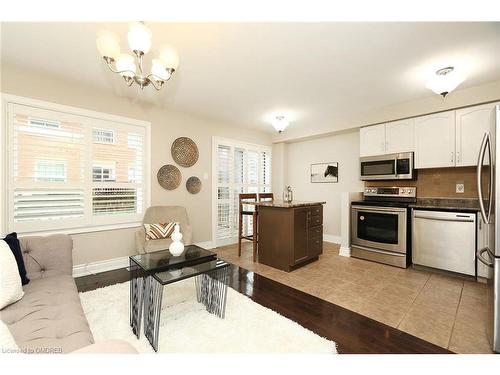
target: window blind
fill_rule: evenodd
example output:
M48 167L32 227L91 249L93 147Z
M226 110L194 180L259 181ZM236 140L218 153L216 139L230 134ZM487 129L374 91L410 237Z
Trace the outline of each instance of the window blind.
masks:
M10 167L8 175L9 191L9 229L20 232L29 232L83 228L140 221L145 203L144 195L146 190L144 174L146 161L144 156L146 127L24 105L10 103L8 107L9 139L12 151L8 156Z
M218 246L237 242L239 212L239 193L250 193L269 192L271 188L271 149L265 146L249 145L235 141L221 140L216 143L216 155L217 187L216 206L217 214L216 241ZM243 227L246 234L252 234L252 216L243 216Z

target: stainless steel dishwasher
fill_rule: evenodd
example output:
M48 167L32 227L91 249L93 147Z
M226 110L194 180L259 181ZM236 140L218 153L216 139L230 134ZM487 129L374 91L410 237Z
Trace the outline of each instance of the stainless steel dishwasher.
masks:
M413 248L412 259L413 264L425 266L470 275L475 275L475 243L476 213L470 213L417 210L413 210L412 250Z

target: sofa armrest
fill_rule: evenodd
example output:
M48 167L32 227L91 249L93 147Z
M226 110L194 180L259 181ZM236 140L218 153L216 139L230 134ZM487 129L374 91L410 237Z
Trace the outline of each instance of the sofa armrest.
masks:
M190 225L186 225L182 228L181 226L181 232L183 235L183 241L184 245L191 245L192 243L192 228Z
M73 262L72 255L73 243L72 239L69 235L57 234L48 236L28 236L19 238L20 242L24 261L29 279L35 279L57 275L72 275L73 271Z
M141 226L135 233L136 250L141 254L144 254L145 252L145 230L143 226Z
M72 352L70 354L138 354L137 350L129 343L123 340L108 340L89 345Z

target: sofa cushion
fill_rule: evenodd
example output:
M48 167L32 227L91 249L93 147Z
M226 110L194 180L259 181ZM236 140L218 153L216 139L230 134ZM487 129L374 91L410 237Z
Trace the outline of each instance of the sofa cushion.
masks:
M23 297L23 292L21 280L15 258L8 244L4 240L0 240L0 310L13 303L19 300Z
M19 349L7 325L0 320L0 354L9 353L14 353L18 352Z
M21 278L22 285L28 284L30 280L27 276L27 272L25 266L21 249L20 243L17 237L17 232L12 232L6 236L3 240L8 244L15 258L18 268L19 273Z
M72 259L72 251L73 243L71 237L67 235L56 234L48 236L28 236L19 238L24 260L28 275L31 280L39 278L55 276L56 275L72 275L73 264Z
M25 295L23 299L7 307L0 312L0 317L8 326L21 350L31 353L67 353L93 343L94 341L80 302L76 286L72 277L68 275L55 276L31 280L30 284L25 286Z

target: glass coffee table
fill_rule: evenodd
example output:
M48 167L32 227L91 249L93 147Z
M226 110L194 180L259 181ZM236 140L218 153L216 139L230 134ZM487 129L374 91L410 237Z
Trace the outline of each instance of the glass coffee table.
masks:
M229 279L229 264L217 258L217 254L194 245L188 245L181 256L174 256L167 250L144 254L130 256L130 324L133 332L139 339L142 319L144 322L144 333L154 350L158 351L158 345L162 298L164 286L175 282L194 277L197 300L205 306L207 311L219 317L224 319L227 296L227 287Z

